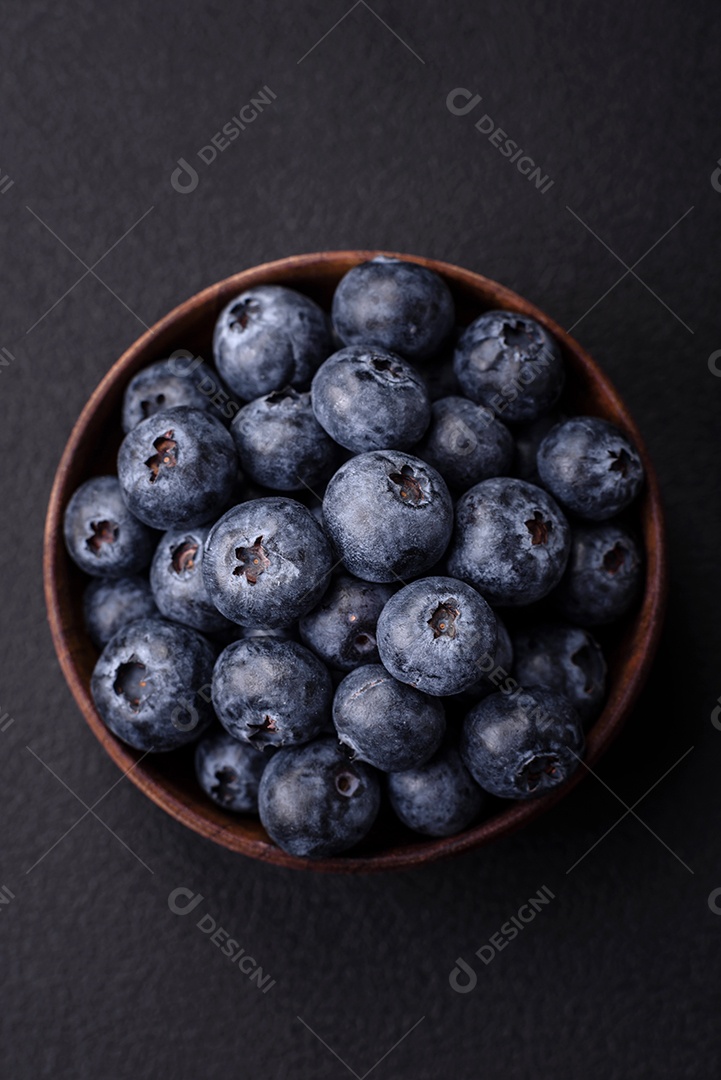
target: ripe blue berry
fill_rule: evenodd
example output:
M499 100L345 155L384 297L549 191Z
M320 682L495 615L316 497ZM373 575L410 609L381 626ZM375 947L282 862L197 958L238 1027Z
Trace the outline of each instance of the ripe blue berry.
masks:
M543 440L538 451L537 460L539 475L543 484L564 507L580 517L596 521L608 519L616 515L635 499L643 485L644 471L640 457L634 445L616 425L598 418L577 416L556 425Z
M435 402L432 407L432 416L430 426L422 442L416 449L418 456L436 468L451 488L466 490L470 486L490 477L508 474L513 456L514 444L510 431L497 419L491 410L460 397L446 397Z
M365 665L354 670L344 678L337 688L333 703L333 720L340 742L349 748L357 759L364 761L383 771L396 771L416 767L426 762L439 747L445 732L445 716L441 702L395 680L382 665Z
M456 527L448 558L449 573L472 584L490 603L502 606L518 606L539 600L557 585L565 569L570 543L570 531L564 516L552 498L540 488L516 478L493 478L482 482L463 495L456 505Z
M525 799L540 796L564 783L578 767L584 747L583 731L579 715L564 695L539 687L531 687L509 695L499 692L484 699L469 712L463 724L460 749L463 762L478 784L491 794L507 799Z
M150 583L157 606L164 617L207 633L217 633L229 628L229 622L218 610L210 598L204 582L202 568L205 544L209 531L207 525L191 529L171 530L162 537L158 545L150 570Z
M85 589L83 600L83 610L86 629L95 645L101 648L124 626L136 619L160 615L155 603L148 579L138 576L110 579L93 578Z
M450 836L468 827L479 815L487 798L465 767L457 750L451 746L444 746L426 764L414 769L391 773L387 780L390 802L396 814L405 825L416 832L435 837Z
M497 623L495 614L480 594L464 582L448 577L430 577L417 580L403 588L389 599L380 616L377 629L378 649L382 663L395 678L433 696L457 694L477 682L482 671L481 664L485 658L495 656L497 644Z
M557 609L566 619L580 625L591 626L606 624L625 615L638 599L643 583L643 562L640 548L630 531L625 527L614 522L579 525L571 531L571 548L567 568L553 596Z
M348 671L364 664L380 663L376 640L376 624L383 607L393 594L393 586L363 581L346 574L339 574L319 604L299 621L301 638L326 664L339 670Z
M239 405L231 401L216 372L207 364L187 356L176 356L152 364L135 375L126 388L123 405L123 429L126 434L143 421L161 411L176 407L185 406L206 411L225 422L229 421L237 411Z
M224 732L216 732L202 738L198 743L195 754L195 768L198 781L208 796L224 809L235 812L258 815L258 792L261 778L269 758L251 746L245 745Z
M372 260L352 268L339 283L333 299L332 317L336 332L345 345L373 345L396 352L410 360L426 358L436 353L452 331L455 320L454 303L448 286L436 273L420 265L385 256L378 256Z
M337 471L328 484L323 502L323 514L326 531L347 569L357 577L373 582L392 582L420 574L438 561L447 547L453 524L452 502L445 482L437 471L419 459L398 451L375 451L352 458Z
M95 666L91 681L92 696L99 714L109 729L119 738L138 750L155 752L172 750L195 740L213 720L210 686L215 655L213 648L201 635L190 629L158 619L144 618L133 622L122 628L105 647Z
M280 497L268 497L240 504L229 511L212 527L206 541L203 562L204 581L209 595L219 611L229 619L244 626L270 628L289 625L314 607L327 588L332 564L331 549L325 534L306 507L294 500Z
M565 695L577 711L582 720L587 723L595 719L602 707L605 698L607 669L603 654L595 638L586 630L573 626L545 624L514 634L514 676L522 686L541 686Z
M156 413L126 434L118 455L118 474L125 501L136 517L152 527L164 530L194 526L207 523L219 513L230 497L237 478L237 456L232 438L221 422L207 412L185 406Z
M292 855L314 858L339 854L355 846L366 836L378 813L381 798L379 780L374 770L359 761L349 762L334 738L324 737L302 746L279 750L271 759L262 775L259 793L259 810L262 824L276 844Z
M136 574L147 566L151 560L155 542L154 534L130 512L123 498L118 480L115 476L92 477L79 487L70 499L64 515L64 537L68 552L80 569L93 576L119 578Z
M323 310L311 299L291 289L276 285L258 285L247 290L229 302L218 317L214 333L213 350L217 369L229 387L243 399L250 401L289 385L300 390L307 390L316 369L333 350L329 319Z
M430 420L430 402L423 379L410 364L394 353L364 345L354 345L340 350L325 361L314 377L311 389L312 405L317 420L336 443L357 453L391 448L406 449L418 441L424 433Z

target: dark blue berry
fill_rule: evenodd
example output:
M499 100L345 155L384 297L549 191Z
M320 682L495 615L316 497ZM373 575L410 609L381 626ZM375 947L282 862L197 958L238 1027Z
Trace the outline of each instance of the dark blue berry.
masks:
M222 651L215 665L212 683L212 700L219 719L230 735L257 748L289 746L309 741L322 731L330 718L332 698L332 686L329 674L319 658L297 642L265 638L240 640Z
M464 582L448 577L430 577L417 580L403 588L389 599L380 616L377 628L378 649L383 666L397 679L433 696L457 694L477 682L482 672L481 664L486 658L495 656L497 645L497 622L495 614L480 594Z
M240 407L231 400L215 371L201 360L185 355L178 355L159 361L140 371L131 381L126 388L123 405L123 429L126 434L143 421L158 413L174 407L185 406L207 411L225 422L230 421Z
M510 635L502 619L495 612L497 632L497 644L494 656L486 655L480 660L479 665L483 673L478 680L452 699L454 704L466 711L470 706L493 693L503 689L511 690L514 686L515 682L511 674L513 665L513 647Z
M486 791L501 798L524 799L540 796L564 783L579 766L584 747L584 737L579 715L564 695L539 687L534 687L509 694L498 692L488 697L473 708L464 721L460 747L462 760L476 781Z
M598 524L578 525L571 531L571 549L566 571L553 596L557 609L568 620L580 625L593 626L612 622L626 614L638 599L642 589L643 573L643 561L639 545L627 528L612 522Z
M218 371L229 387L242 398L249 401L290 385L299 390L307 390L316 369L333 350L329 319L323 310L311 299L291 289L276 285L259 285L247 290L229 302L219 316L214 330L213 351Z
M445 714L440 701L394 679L382 665L372 664L357 668L345 677L337 688L333 703L333 720L340 742L352 751L354 758L366 762L383 771L397 771L416 767L427 762L441 744L445 731Z
M357 453L391 448L406 449L418 441L424 433L430 420L430 402L423 379L409 363L393 353L364 345L354 345L341 350L326 360L315 375L311 389L313 410L318 421L336 443Z
M101 649L123 626L139 618L159 616L148 579L138 576L117 579L93 579L85 589L83 600L84 617L86 628L93 643Z
M291 491L315 488L327 480L339 463L338 448L316 419L311 406L310 393L298 393L291 386L251 402L242 408L233 421L231 429L243 473L253 482L275 490Z
M349 762L333 737L323 737L303 746L279 750L272 758L264 771L259 790L259 809L262 825L278 846L292 855L311 858L336 855L353 847L363 839L373 824L380 807L380 783L374 770L359 761Z
M202 569L204 547L209 531L208 526L200 526L193 529L171 530L162 537L158 545L150 570L150 583L157 606L164 617L207 633L215 633L228 629L229 623L212 602L205 586Z
M605 520L616 515L636 498L643 484L644 472L640 457L634 445L616 425L597 417L573 417L555 426L544 439L538 451L537 460L541 482L565 508L583 518L594 520Z
M544 327L529 317L508 311L489 311L477 318L463 333L456 348L454 360L455 371L463 393L471 400L491 408L506 421L523 422L534 419L550 409L559 398L564 382L563 360L558 345Z
M205 411L185 407L179 407L155 414L141 423L126 435L118 455L118 474L125 501L136 517L157 529L191 527L209 522L220 512L230 497L237 479L237 456L232 438L221 422Z
M337 471L328 484L323 502L323 513L326 531L347 569L357 577L374 582L392 582L419 575L438 561L447 547L453 524L452 502L446 484L436 470L419 459L398 451L375 451L352 458Z
M119 631L105 647L95 666L91 681L92 696L100 716L111 731L130 746L142 751L169 751L193 741L208 727L213 717L210 689L215 653L209 643L198 633L190 629L158 619L146 618L130 623Z
M564 694L575 708L583 721L587 723L595 719L602 707L605 698L607 669L603 654L597 642L587 630L573 626L545 624L515 633L513 641L515 662L513 675L522 686L540 686Z
M448 397L434 402L430 426L422 442L415 451L419 456L437 469L450 487L463 490L489 477L505 475L509 472L514 450L513 438L510 432L491 410L460 397Z
M306 507L294 500L280 497L269 497L240 504L224 515L212 528L206 541L203 563L204 580L209 594L219 611L233 621L248 627L266 627L287 626L312 609L326 590L333 563L331 549L325 534Z
M118 578L136 574L147 567L152 557L156 538L149 528L135 517L124 501L118 479L113 476L93 477L81 485L72 496L64 514L64 537L68 552L77 565L88 574L101 577Z
M393 351L411 360L429 357L436 353L452 331L455 319L453 298L445 282L434 272L420 265L384 256L378 256L372 260L354 267L341 280L334 295L332 313L334 327L345 345L373 345Z
M261 778L269 758L252 747L241 743L224 732L205 736L198 743L195 754L195 766L197 779L203 789L212 800L225 809L235 812L258 815L258 792Z
M438 751L428 763L417 768L389 774L387 782L390 802L399 819L408 827L416 832L435 837L450 836L468 827L479 816L485 801L485 796L464 765L458 752L453 746L445 746Z
M463 495L456 505L456 527L448 558L449 573L472 584L490 603L502 606L518 606L539 600L557 585L565 569L570 543L570 531L564 516L552 498L540 488L516 478L493 478L482 482Z
M346 574L339 574L319 604L299 621L301 638L326 664L343 671L349 671L361 665L379 663L379 656L376 641L376 624L383 607L393 594L393 586L363 581Z

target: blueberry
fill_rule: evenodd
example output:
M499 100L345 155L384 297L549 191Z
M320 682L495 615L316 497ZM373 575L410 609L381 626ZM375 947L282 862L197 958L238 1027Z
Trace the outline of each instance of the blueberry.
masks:
M446 485L439 473L420 459L398 451L375 451L352 458L337 471L328 484L323 502L323 513L326 531L347 569L356 576L368 581L389 582L420 574L438 561L448 545L453 525L452 502Z
M291 491L313 488L327 480L338 465L338 448L316 419L311 406L310 393L299 393L290 386L282 390L273 392L244 406L234 419L231 428L241 466L246 476L255 483L278 490Z
M158 619L144 618L133 622L122 628L105 647L95 666L91 681L91 691L98 712L109 729L124 742L141 751L170 751L195 740L208 726L213 718L210 689L215 654L209 643L196 631Z
M518 606L539 600L557 585L564 571L570 546L570 531L565 518L552 498L539 487L514 478L493 478L482 482L463 495L456 505L456 527L448 558L449 572L474 586L490 603L502 606Z
M555 411L515 428L513 434L515 445L515 450L511 472L514 476L538 485L541 484L537 466L537 456L538 450L543 440L548 433L559 421L559 414Z
M213 351L218 371L229 387L242 398L249 401L290 385L299 390L307 390L315 370L334 349L328 317L313 300L291 289L276 285L260 285L248 289L229 302L219 316L214 330Z
M325 361L314 377L311 392L313 410L318 421L336 443L357 453L391 448L406 449L422 438L430 419L430 402L424 381L409 363L393 353L364 345L353 345L339 351Z
M422 459L434 466L452 488L465 489L487 478L508 474L514 450L513 437L504 424L497 419L491 410L460 397L447 397L435 402L432 407L431 424L422 442L415 451Z
M228 627L228 622L215 606L209 596L204 581L202 569L204 547L209 531L207 525L191 529L171 530L162 537L158 545L150 570L150 583L157 606L164 617L204 632L213 633L222 631Z
M238 641L224 650L216 661L212 683L212 700L219 719L230 735L257 748L290 746L309 741L322 731L330 716L332 697L332 684L326 668L314 654L296 642L265 638Z
M302 639L326 664L343 671L349 671L361 665L379 663L379 656L376 643L376 624L383 607L393 594L393 588L388 585L363 581L346 574L339 574L318 606L301 619L299 626Z
M384 256L379 256L353 268L342 278L335 292L332 309L333 325L345 345L373 345L396 352L410 360L432 357L453 330L455 319L453 298L445 282L434 272L420 265Z
M480 594L464 582L448 577L430 577L417 580L403 588L388 600L379 618L377 630L378 649L382 663L395 678L433 696L457 694L478 681L484 659L495 656L497 644L497 622L495 614Z
M485 796L464 765L457 750L450 745L439 750L429 762L417 768L389 774L387 782L390 802L399 819L408 827L416 832L435 837L450 836L463 830L477 818L483 807Z
M154 534L130 512L124 501L118 479L113 476L92 477L75 491L69 502L64 515L64 537L68 552L74 561L82 570L91 575L115 578L136 574L147 566L151 560L155 542Z
M206 523L219 513L230 497L237 477L237 459L234 443L227 429L209 413L185 406L157 413L141 423L126 435L118 453L118 474L124 498L130 510L143 522L159 529L190 527Z
M586 723L596 718L605 700L607 669L603 654L597 642L587 630L572 626L548 624L517 632L513 639L515 663L514 676L522 686L541 686L565 695Z
M522 422L534 419L551 408L559 398L564 382L563 360L558 345L544 327L531 318L512 311L488 311L475 320L463 333L457 346L454 359L455 372L465 396L492 409L507 421Z
M195 768L198 782L208 796L223 808L234 812L258 815L258 791L262 775L269 758L251 746L244 745L223 731L205 736L199 741L195 753Z
M581 625L594 626L611 622L623 616L637 600L642 589L643 563L641 551L636 541L628 529L614 522L598 524L579 525L572 529L570 554L567 569L553 596L558 611L570 621Z
M605 520L617 514L636 498L643 484L644 472L640 457L634 445L616 425L595 417L577 416L556 425L543 440L537 455L538 470L542 482L564 507L580 517L596 521Z
M268 497L240 504L224 515L212 528L206 541L203 563L204 580L209 594L219 611L233 621L248 627L256 626L270 628L289 625L314 607L327 587L332 566L332 553L326 536L307 508L295 500L279 497Z
M539 796L564 783L578 767L584 746L583 731L579 715L564 695L539 687L534 687L509 694L497 692L479 703L468 714L463 725L460 750L464 764L479 785L491 794L507 799L526 799Z
M148 579L138 576L116 579L93 579L85 590L83 600L84 621L89 635L94 644L101 649L122 627L139 618L159 616Z
M218 376L208 364L183 354L159 361L140 371L129 383L124 394L122 425L126 434L144 420L160 412L174 407L185 406L207 411L222 420L229 421L237 413L238 405L230 399Z
M262 824L277 845L290 854L303 857L317 857L337 855L358 844L369 831L378 813L381 797L378 777L371 768L358 761L350 763L333 737L324 737L302 746L280 750L272 758L264 771L259 790L259 810Z
M333 720L340 742L351 750L355 759L367 762L380 770L389 772L418 767L428 761L441 744L445 731L445 713L440 701L394 679L382 665L370 664L355 669L346 676L337 688L333 702Z

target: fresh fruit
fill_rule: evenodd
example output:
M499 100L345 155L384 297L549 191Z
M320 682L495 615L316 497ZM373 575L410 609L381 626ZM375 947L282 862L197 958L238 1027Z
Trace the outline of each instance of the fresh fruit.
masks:
M491 410L460 397L445 397L433 403L430 426L423 440L415 450L418 456L437 469L451 488L463 490L485 479L509 473L514 450L513 436L503 423L497 419Z
M391 773L387 779L388 793L392 807L399 819L412 830L433 837L451 836L465 829L479 816L485 801L485 796L464 765L456 748L452 746L444 746L426 764L414 769Z
M472 587L457 579L436 576L419 579L401 589L388 600L378 620L377 632L378 648L382 664L395 678L435 697L455 694L472 686L480 677L484 660L495 657L497 645L497 622L495 614L480 594Z
M210 522L225 506L233 490L237 475L237 458L233 440L221 422L207 412L182 406L160 412L143 421L126 435L118 453L118 474L124 500L133 514L148 525L163 530L201 525Z
M631 532L626 527L614 522L596 524L580 524L571 530L571 548L566 571L553 595L557 609L566 619L579 625L594 626L610 623L626 614L638 598L642 587L643 567L641 551Z
M157 362L137 373L127 386L124 397L122 424L126 434L143 421L160 412L175 407L186 406L206 411L227 423L237 411L239 406L230 399L217 374L209 365L190 356L175 356Z
M99 578L92 579L85 589L83 600L83 614L86 628L94 644L101 649L119 630L130 622L140 618L160 616L148 580L138 575L130 577L117 579Z
M81 485L72 496L64 514L64 538L68 552L80 569L93 576L119 578L136 574L144 569L151 560L155 543L154 534L130 512L123 498L118 480L115 476L92 477Z
M393 587L385 584L366 582L344 573L337 576L318 605L300 620L299 627L302 639L328 666L347 672L358 666L380 662L376 640L376 624L383 607L393 594Z
M637 496L643 483L644 473L642 462L634 445L616 425L596 417L577 416L556 425L543 440L538 450L537 463L541 481L563 507L582 518L598 521L613 517L630 504Z
M143 618L124 627L108 642L97 662L91 680L91 691L96 707L104 722L115 735L136 749L149 752L169 751L196 740L212 721L210 686L215 654L208 642L194 630L154 618Z
M337 688L333 702L333 720L340 742L349 748L355 758L366 762L387 773L416 767L425 763L439 747L445 731L445 719L443 707L440 701L394 679L382 665L372 664L357 668L345 677Z
M445 482L437 471L419 459L399 451L373 451L350 459L337 471L328 484L323 501L323 514L325 529L347 570L361 579L377 582L402 582L404 578L418 575L438 561L444 552L450 538L453 522L452 501Z
M515 478L493 478L480 483L464 494L457 503L455 532L448 556L449 573L473 585L489 603L501 606L517 606L531 603L544 597L558 584L566 565L570 544L570 530L564 515L551 497L539 487Z
M466 717L461 734L461 758L478 784L491 794L507 799L526 799L540 796L564 783L579 766L584 746L583 730L579 716L567 698L560 694L540 687L520 689L511 694L497 692L477 704Z
M251 746L244 745L223 731L204 736L198 743L195 754L195 768L198 781L207 795L222 808L238 813L258 814L258 792L261 778L269 758Z
M161 539L157 547L150 570L150 585L158 608L163 616L171 620L207 633L218 633L228 628L229 622L218 610L210 598L204 582L202 567L205 543L209 532L207 525L191 529L169 530Z
M556 624L542 624L533 628L518 631L513 638L514 660L513 675L522 686L539 686L564 694L586 724L597 717L605 699L607 667L600 647L595 639L588 631L578 627Z
M371 828L380 807L380 783L373 769L359 761L349 762L334 738L324 737L302 746L279 750L271 759L262 775L259 792L259 811L262 824L276 844L292 855L315 858L340 854L359 843Z

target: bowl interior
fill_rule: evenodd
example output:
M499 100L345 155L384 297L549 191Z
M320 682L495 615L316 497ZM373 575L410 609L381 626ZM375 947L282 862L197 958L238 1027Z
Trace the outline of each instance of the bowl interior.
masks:
M390 813L382 813L369 836L350 855L318 861L303 860L283 853L269 839L257 819L227 814L205 797L194 776L191 747L166 755L143 756L115 738L100 720L90 696L89 682L98 654L84 630L81 597L87 580L66 554L62 537L62 516L73 491L89 476L116 472L116 454L122 437L121 412L124 389L135 372L181 348L212 361L212 331L219 311L234 295L255 284L276 283L296 288L329 309L333 291L345 271L380 252L351 250L292 257L242 272L198 294L166 316L132 346L109 371L88 402L72 432L57 471L47 515L44 560L45 589L52 637L65 677L89 725L112 758L151 799L187 826L237 852L283 865L321 870L364 871L409 866L467 849L514 830L557 802L587 772L582 766L567 785L543 798L516 804L498 802L490 816L455 837L427 840L405 829ZM587 353L546 315L512 291L477 274L441 262L400 255L440 272L455 297L459 325L466 325L486 309L503 308L527 314L544 324L559 341L566 362L567 382L562 405L566 411L601 416L618 424L633 438L643 457L647 482L632 518L645 546L645 587L642 602L629 618L601 636L609 667L609 695L603 713L588 734L586 761L591 766L604 751L625 720L647 674L660 633L665 596L665 557L662 514L656 477L639 432L617 392Z

